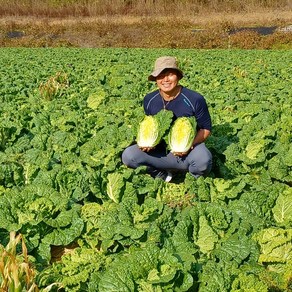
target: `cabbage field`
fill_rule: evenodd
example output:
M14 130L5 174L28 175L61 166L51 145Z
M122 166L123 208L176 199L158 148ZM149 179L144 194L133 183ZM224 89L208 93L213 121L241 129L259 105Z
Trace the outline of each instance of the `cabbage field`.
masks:
M103 292L144 291L257 292L292 291L292 138L291 51L237 50L117 49L101 49L45 48L39 49L8 48L0 50L0 246L7 247L12 230L23 236L29 262L35 272L34 281L40 291L99 291ZM180 83L205 95L213 121L213 131L206 144L214 155L213 169L209 177L196 179L188 174L178 176L170 183L149 177L143 167L135 170L126 168L121 161L121 152L136 139L137 126L143 117L142 100L145 94L157 87L146 79L153 68L154 59L162 55L172 55L177 57L185 74ZM3 261L0 254L0 285L4 282ZM62 250L62 257L55 254L55 250Z

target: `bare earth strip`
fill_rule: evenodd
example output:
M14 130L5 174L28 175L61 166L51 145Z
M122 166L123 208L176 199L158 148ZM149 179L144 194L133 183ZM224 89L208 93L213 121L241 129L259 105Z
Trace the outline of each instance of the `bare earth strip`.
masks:
M184 17L178 14L178 18L183 22L190 22L196 25L200 25L205 26L214 23L220 23L223 21L228 21L232 22L236 25L267 25L281 22L292 24L292 11L275 10L273 11L239 13L209 13L208 15L202 14L196 15L192 17L188 16ZM116 24L140 24L141 19L152 20L157 20L161 22L164 22L174 17L160 16L136 16L128 15L130 16L122 15L118 16L113 16L88 17L72 18L61 18L63 19L54 18L18 17L7 16L0 18L0 26L8 22L13 22L24 25L33 21L37 24L41 24L45 22L48 22L53 25L70 25L80 21L80 19L89 23L94 23L98 21L109 22Z

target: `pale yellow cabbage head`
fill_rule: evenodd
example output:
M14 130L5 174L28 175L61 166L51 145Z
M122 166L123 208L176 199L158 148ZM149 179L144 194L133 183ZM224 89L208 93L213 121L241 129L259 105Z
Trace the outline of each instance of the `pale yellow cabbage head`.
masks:
M153 147L157 145L160 141L159 132L159 125L156 119L152 116L145 116L145 117L141 123L140 123L137 136L137 143L139 147Z
M191 118L185 117L181 117L177 119L176 120L171 129L169 135L168 143L170 148L170 151L174 153L183 153L188 152L192 145L195 135L194 123L192 122Z

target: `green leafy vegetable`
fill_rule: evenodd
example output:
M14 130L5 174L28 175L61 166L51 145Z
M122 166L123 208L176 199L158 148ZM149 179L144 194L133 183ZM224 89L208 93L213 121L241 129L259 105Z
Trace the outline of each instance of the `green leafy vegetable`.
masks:
M215 245L218 240L218 236L217 235L213 230L211 226L209 225L207 220L205 216L200 216L199 221L199 227L198 238L196 242L195 242L199 247L201 252L204 253L208 253L214 249Z
M112 200L116 203L118 203L120 200L121 195L123 186L124 186L123 175L118 173L110 173L108 176L107 193L111 200Z
M158 144L159 144L162 139L168 130L172 120L173 115L171 111L163 110L154 115L152 116L153 115L145 116L144 119L140 123L138 128L137 137L137 143L139 147L154 147Z
M66 292L89 291L135 291L139 292L186 291L214 292L231 291L290 291L292 274L291 251L292 121L291 92L289 87L291 51L284 51L228 50L201 52L180 50L174 52L186 67L185 86L194 86L205 95L212 118L213 130L206 143L213 155L213 168L209 176L196 179L190 174L178 174L170 185L145 175L145 168L131 169L124 166L121 160L122 151L137 138L138 127L144 116L140 98L155 86L143 78L157 54L170 52L165 50L96 49L88 50L66 48L38 50L8 48L0 51L1 79L0 98L0 245L7 246L10 230L23 235L30 256L38 270L37 284L42 291L48 285ZM155 117L160 133L155 139L168 143L173 117L171 112L161 111ZM47 84L40 89L39 84L54 75L57 70L66 74L57 80L62 86L55 91ZM60 261L52 254L54 245L65 251ZM185 141L184 131L178 130Z
M276 264L280 263L289 265L292 264L292 229L268 228L260 231L256 238L261 247L261 253L259 258L259 262L262 263L272 264Z
M168 139L168 143L170 148L170 151L176 153L183 153L188 152L191 147L194 140L195 134L194 118L182 117L178 118L177 118L170 130Z
M276 221L280 226L291 226L292 228L292 188L289 188L285 190L279 196L276 202L276 204L272 210Z

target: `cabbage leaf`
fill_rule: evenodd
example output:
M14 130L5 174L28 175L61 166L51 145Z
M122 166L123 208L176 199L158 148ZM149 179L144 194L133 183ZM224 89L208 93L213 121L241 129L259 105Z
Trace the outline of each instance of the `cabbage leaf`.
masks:
M258 260L260 263L273 264L280 264L278 263L287 264L292 264L292 229L268 228L261 230L256 237L261 249L261 253Z
M292 226L292 189L288 188L281 193L277 199L276 204L272 210L274 217L276 221L279 225L284 227L287 226Z

